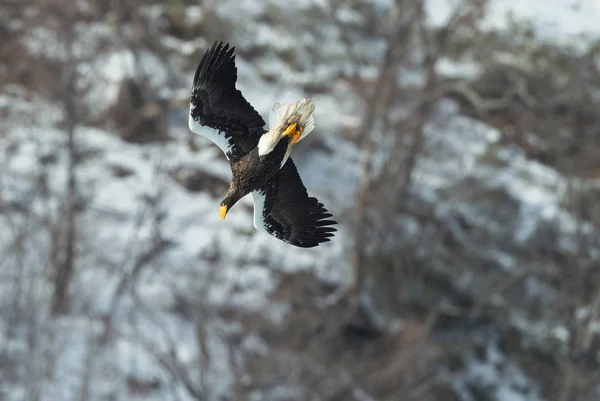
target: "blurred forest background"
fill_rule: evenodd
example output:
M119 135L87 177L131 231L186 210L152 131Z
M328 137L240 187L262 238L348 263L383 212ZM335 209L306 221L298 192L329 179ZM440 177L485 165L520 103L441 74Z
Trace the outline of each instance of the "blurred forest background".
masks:
M158 400L497 401L594 401L600 399L600 8L596 1L428 0L301 0L292 2L235 0L2 0L0 12L0 401ZM310 250L293 248L253 229L251 200L242 201L222 223L216 211L229 182L229 166L218 148L187 130L189 95L194 69L208 46L223 39L236 47L239 89L265 118L274 102L315 98L317 130L293 151L307 190L333 211L341 229L332 242Z

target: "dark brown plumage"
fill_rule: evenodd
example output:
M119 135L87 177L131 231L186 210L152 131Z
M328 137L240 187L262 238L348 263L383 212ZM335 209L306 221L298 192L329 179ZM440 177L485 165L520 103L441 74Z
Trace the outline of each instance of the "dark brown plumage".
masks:
M262 135L266 133L264 120L244 98L235 85L237 78L234 48L216 42L205 54L198 66L194 78L191 97L189 124L191 130L210 139L222 149L229 160L232 172L232 182L221 204L220 214L223 219L229 209L250 192L255 203L254 224L257 229L265 231L279 239L299 247L313 247L330 240L336 230L333 226L337 222L327 219L332 216L315 197L309 197L291 157L283 163L292 146L292 136L283 134L275 146L265 154L259 156L258 143Z

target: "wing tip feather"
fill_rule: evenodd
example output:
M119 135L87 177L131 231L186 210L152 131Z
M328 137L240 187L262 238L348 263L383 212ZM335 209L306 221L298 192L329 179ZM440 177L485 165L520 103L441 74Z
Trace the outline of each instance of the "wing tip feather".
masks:
M196 92L206 86L217 75L219 71L229 63L233 66L235 73L235 46L231 46L230 43L221 41L215 41L212 45L207 48L195 71L192 88L192 94L196 93ZM234 74L234 84L236 79Z

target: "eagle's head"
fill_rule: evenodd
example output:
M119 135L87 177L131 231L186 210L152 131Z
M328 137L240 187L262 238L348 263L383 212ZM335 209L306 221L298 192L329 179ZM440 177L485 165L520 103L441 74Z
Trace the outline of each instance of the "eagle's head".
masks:
M290 144L287 153L288 157L294 144L304 137L314 129L314 104L312 99L303 99L294 103L286 103L282 104L276 103L270 114L270 130L259 138L258 149L260 157L270 153L274 149L281 139L286 137L290 137Z

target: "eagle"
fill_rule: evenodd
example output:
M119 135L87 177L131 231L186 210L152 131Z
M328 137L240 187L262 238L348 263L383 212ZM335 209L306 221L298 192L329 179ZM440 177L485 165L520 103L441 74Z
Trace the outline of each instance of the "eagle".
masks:
M236 87L237 73L234 49L229 43L215 42L205 53L198 65L193 79L189 115L189 128L194 133L208 138L224 152L230 164L232 178L229 188L220 205L219 216L224 220L228 212L240 199L248 194L252 195L254 207L254 227L294 246L305 248L310 248L329 241L334 234L336 221L330 219L331 215L316 198L309 196L290 154L295 144L315 129L313 99L303 99L294 103L276 103L269 114L269 130L265 129L265 121Z

